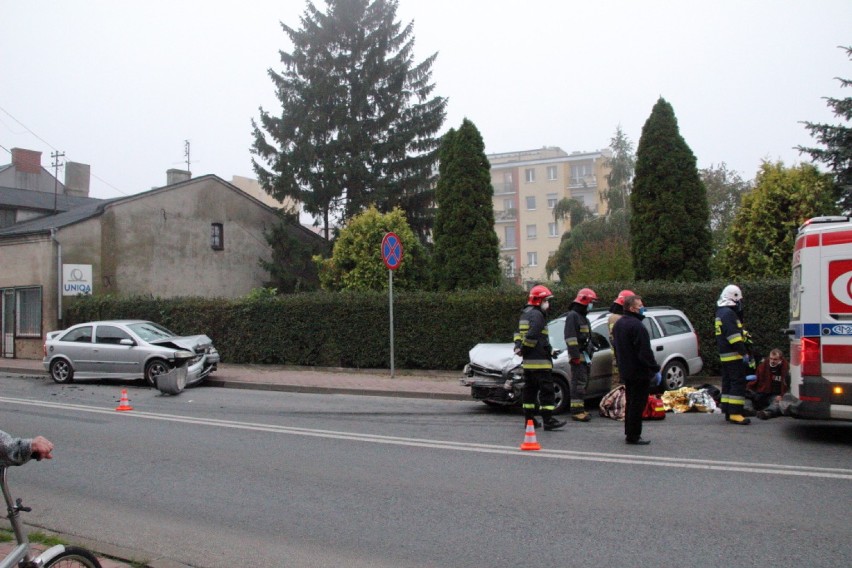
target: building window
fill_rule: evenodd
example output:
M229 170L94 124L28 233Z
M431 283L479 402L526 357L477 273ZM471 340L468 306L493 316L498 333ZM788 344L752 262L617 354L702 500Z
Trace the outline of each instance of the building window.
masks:
M16 331L16 335L20 337L42 337L42 291L40 287L20 289L16 290L17 314L18 312Z
M527 254L528 266L537 266L537 252L528 252Z
M515 233L515 229L514 225L504 227L504 246L507 248L516 248Z
M547 205L548 209L554 209L557 203L557 194L555 193L548 193L547 196Z
M591 177L593 173L592 168L592 163L590 162L576 164L571 166L571 185L582 185L584 181Z
M526 209L529 210L535 210L536 208L536 200L535 196L528 196L525 198L526 202Z
M212 250L224 250L224 241L223 224L219 223L212 223L211 228L210 242Z
M558 231L558 227L556 222L552 222L548 224L548 233L550 237L557 237L559 236Z
M514 257L509 257L506 259L505 276L510 278L515 276L515 261Z
M553 181L557 179L557 167L555 166L548 166L547 169L547 173L548 179L549 181Z
M537 237L537 227L535 224L531 224L526 226L527 239L536 239Z
M512 199L504 199L503 202L503 210L505 211L509 211L513 209L514 208L514 204Z
M527 168L525 171L525 179L527 183L531 183L535 182L535 169L533 168Z

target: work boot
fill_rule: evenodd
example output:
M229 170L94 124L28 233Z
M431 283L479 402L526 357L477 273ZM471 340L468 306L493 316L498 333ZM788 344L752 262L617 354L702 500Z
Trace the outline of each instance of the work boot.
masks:
M577 421L584 422L588 422L592 419L591 418L587 411L583 411L583 412L575 414L572 414L572 420Z
M550 431L555 430L564 426L567 424L567 421L563 421L553 417L551 417L544 420L544 430Z
M729 421L734 424L741 425L747 425L751 423L750 419L743 416L739 414L731 414L729 417Z

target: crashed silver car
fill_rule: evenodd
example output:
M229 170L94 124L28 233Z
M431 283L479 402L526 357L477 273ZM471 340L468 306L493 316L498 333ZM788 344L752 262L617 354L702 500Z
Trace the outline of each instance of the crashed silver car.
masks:
M217 368L220 356L207 335L178 336L160 325L149 321L139 320L113 320L81 323L64 330L48 332L44 346L43 365L56 383L68 383L77 379L144 379L149 385L157 387L157 376L165 375L178 368L186 368L185 386L198 384Z
M700 356L698 337L691 323L682 311L667 306L647 307L643 324L649 332L655 357L662 370L663 388L671 390L684 386L687 377L699 373L704 366ZM469 352L469 362L465 367L459 384L471 388L471 397L493 407L506 407L520 404L523 379L522 358L514 354L514 345L510 343L484 344L475 345ZM594 352L591 361L590 379L586 389L586 399L600 398L610 390L612 379L612 350L608 337L608 310L594 310L587 315L590 322ZM551 345L558 354L554 359L552 372L556 397L556 414L566 412L570 404L570 366L564 336L565 315L547 323Z

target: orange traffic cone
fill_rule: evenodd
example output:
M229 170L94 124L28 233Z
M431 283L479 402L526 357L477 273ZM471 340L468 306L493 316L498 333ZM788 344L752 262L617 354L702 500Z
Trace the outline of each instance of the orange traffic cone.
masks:
M540 450L541 448L540 444L536 441L535 429L532 420L528 420L526 426L525 437L523 442L520 446L520 449L525 451L532 450Z
M119 411L128 411L133 410L133 407L129 405L129 401L127 391L127 389L122 389L121 393L120 402L119 406L114 410Z

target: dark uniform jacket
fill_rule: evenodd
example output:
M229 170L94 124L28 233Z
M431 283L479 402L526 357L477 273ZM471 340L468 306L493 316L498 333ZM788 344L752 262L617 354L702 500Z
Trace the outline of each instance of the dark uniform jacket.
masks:
M521 313L518 330L515 335L515 346L520 349L523 360L523 368L533 370L552 369L552 348L550 342L544 314L538 306L527 305Z
M582 353L586 349L590 339L590 324L588 318L584 315L573 309L566 313L564 332L564 337L566 344L568 353L570 359L583 358Z
M656 372L660 371L660 367L657 363L651 348L649 333L642 323L643 317L638 314L625 310L624 315L615 324L613 330L614 347L618 354L617 363L623 381L649 380Z
M733 308L727 306L717 307L715 321L715 333L720 360L723 364L741 360L746 353L746 348L742 322Z

